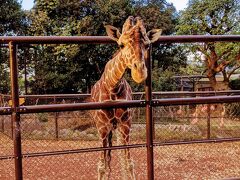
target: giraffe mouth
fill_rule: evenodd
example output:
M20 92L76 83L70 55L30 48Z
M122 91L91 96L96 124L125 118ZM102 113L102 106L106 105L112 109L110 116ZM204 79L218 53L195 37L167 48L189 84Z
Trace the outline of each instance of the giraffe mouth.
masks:
M147 70L144 71L140 73L136 71L132 70L131 73L132 77L135 82L139 84L146 80L147 76Z

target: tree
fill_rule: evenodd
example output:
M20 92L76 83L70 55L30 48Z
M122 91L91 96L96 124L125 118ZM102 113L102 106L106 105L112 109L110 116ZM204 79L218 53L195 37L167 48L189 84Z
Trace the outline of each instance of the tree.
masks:
M181 12L177 34L188 34L195 35L197 34L210 35L239 34L240 26L239 22L240 18L240 0L190 0L189 5L185 10ZM230 77L234 72L240 68L240 48L239 43L199 43L196 45L192 46L192 53L200 52L204 55L202 60L205 67L205 72L214 90L221 90L229 88L229 81ZM223 81L221 84L217 83L216 78L216 74L222 73L223 77Z
M0 0L0 5L1 3L0 10L0 36L7 35L18 35L22 34L24 29L25 19L24 11L21 10L21 4L16 0Z
M10 81L9 66L7 62L7 58L8 60L9 58L7 54L7 49L5 48L1 48L0 46L0 94L8 94L10 90Z
M0 0L0 5L1 3L0 10L0 36L20 35L24 34L24 32L26 28L26 22L25 15L23 10L21 10L21 5L19 1L15 0ZM0 93L7 94L8 94L10 90L9 65L9 59L8 52L7 48L3 47L0 44Z

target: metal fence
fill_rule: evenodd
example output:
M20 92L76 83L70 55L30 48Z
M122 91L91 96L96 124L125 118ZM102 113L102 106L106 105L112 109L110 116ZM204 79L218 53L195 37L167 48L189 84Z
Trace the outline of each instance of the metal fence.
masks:
M240 152L240 146L238 142L225 144L212 144L210 149L206 144L198 144L208 142L224 142L240 140L238 112L238 104L240 97L236 91L227 96L223 92L213 96L192 97L192 93L179 94L182 97L176 97L177 93L171 94L166 94L162 97L152 94L151 81L151 49L146 63L148 70L148 77L145 84L145 92L144 99L137 98L131 101L123 101L100 103L78 102L78 101L67 103L66 100L60 102L53 96L53 104L44 104L34 101L27 100L25 105L19 105L19 98L17 52L17 45L26 44L51 44L74 43L80 44L89 43L114 43L107 37L1 37L1 43L8 43L10 54L11 94L12 106L0 107L1 126L0 139L1 144L0 155L0 179L15 179L97 179L97 164L99 151L113 149L111 168L112 167L111 179L120 179L121 175L120 171L121 165L117 159L119 152L123 149L129 148L134 162L137 179L196 179L200 177L215 178L221 178L240 175L237 158ZM102 148L98 141L96 130L93 125L89 122L89 118L84 119L89 110L114 108L127 107L135 109L135 123L132 128L131 139L131 144L126 146L114 146L110 148ZM157 43L232 41L240 41L240 36L232 36L162 36ZM220 114L223 103L227 110L226 114ZM218 120L224 116L225 123L222 127ZM229 115L234 108L234 116ZM195 118L199 119L195 123L191 120ZM199 109L198 114L192 115ZM225 164L219 163L228 160ZM208 173L203 175L204 171ZM192 143L196 144L187 146ZM217 92L209 92L209 94Z
M34 113L26 115L22 115L21 122L22 139L33 139L40 140L38 139L53 140L75 140L98 139L96 130L94 124L89 112L85 110L86 111L63 112L41 113ZM227 110L224 114L218 111L222 111L221 107L213 104L193 106L195 105L161 106L155 107L153 111L153 122L157 125L153 126L154 139L156 134L160 134L156 130L155 126L172 131L189 131L193 134L197 127L193 127L190 123L196 121L203 122L207 120L212 121L220 120L217 125L221 126L221 119L223 123L229 120L233 122L238 119L239 112L237 104L224 104L224 106ZM22 99L24 106L37 105L62 104L86 103L90 96L90 94L54 94L52 95L20 95L19 98ZM179 98L197 97L224 95L229 96L240 95L240 90L232 90L230 91L225 91L213 92L209 91L201 92L153 92L153 99L174 98L172 97ZM145 120L144 116L145 112L145 108L135 108L132 123L133 124L132 137L136 138L137 134L134 130L141 127L145 124ZM11 138L13 137L13 128L11 125L11 120L10 116L7 115L1 116L2 120L1 119L0 129L2 133ZM145 100L145 92L136 92L132 94L134 100ZM2 95L2 107L9 107L10 95ZM211 127L209 124L206 129L208 133L208 138L211 137ZM91 131L90 135L84 135L84 131Z

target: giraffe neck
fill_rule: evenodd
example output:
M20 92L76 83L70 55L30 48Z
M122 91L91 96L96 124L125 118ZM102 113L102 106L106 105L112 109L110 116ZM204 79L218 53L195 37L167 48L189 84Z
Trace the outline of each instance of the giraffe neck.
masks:
M125 71L127 67L125 60L122 56L122 55L121 51L117 53L117 55L106 64L104 72L101 78L105 86L108 90L112 90L118 86L121 81L120 81L122 78Z

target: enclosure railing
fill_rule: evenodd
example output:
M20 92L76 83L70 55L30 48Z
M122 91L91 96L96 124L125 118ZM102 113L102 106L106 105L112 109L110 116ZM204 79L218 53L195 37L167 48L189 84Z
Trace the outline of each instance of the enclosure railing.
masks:
M38 106L20 106L19 103L18 69L17 54L17 45L34 44L93 44L114 43L109 37L101 36L60 37L27 37L29 36L23 37L22 36L16 37L8 37L2 36L0 39L0 44L8 44L10 55L10 65L11 87L11 93L12 107L0 107L0 115L11 115L13 124L14 157L15 163L15 177L20 180L23 179L22 168L22 158L26 155L22 154L21 144L20 115L28 113L53 112L64 111L71 111L91 109L118 108L117 107L146 107L146 131L147 139L146 144L113 147L110 149L132 148L146 146L147 150L147 167L148 179L154 179L153 147L155 145L153 142L153 131L152 108L154 106L180 105L193 104L222 103L240 101L240 95L232 96L199 97L193 98L174 98L153 100L152 97L151 53L152 49L149 50L146 64L148 71L148 76L145 85L145 100L122 101L98 103L87 103L65 104L40 105ZM229 42L227 41L235 42L240 41L240 35L217 35L211 36L195 35L193 36L162 36L154 45L161 43L178 43L201 42L211 42L222 41ZM27 156L39 156L66 153L73 153L80 152L80 150L76 151L63 152L57 152L29 154ZM110 148L96 148L92 150L101 150L108 149ZM207 140L211 142L215 140Z
M91 94L45 94L41 95L21 95L19 96L21 103L25 106L37 105L52 104L61 104L82 103L86 102L89 98ZM227 91L200 91L196 92L186 91L159 92L152 92L153 99L180 98L198 97L211 96L217 96L222 95L231 96L240 95L240 90L229 90ZM154 124L162 122L158 121L154 120L154 119L165 118L170 118L173 120L177 114L173 112L179 110L178 116L180 116L179 120L190 119L194 118L199 119L204 118L204 112L196 115L190 114L192 110L198 108L205 108L196 106L194 107L186 106L185 110L182 111L183 106L181 104L177 109L173 107L165 107L160 111L165 111L165 115L161 114L160 115L158 111L154 111L153 116ZM74 118L74 119L81 118L78 116L72 117L72 115L61 115L57 112L51 113L51 117L54 119L54 137L51 137L57 140L62 138L60 136L61 129L59 126L59 122L61 122L61 119ZM6 126L9 124L9 120L2 118L1 123L1 127L0 131L4 134L12 138L12 127ZM217 114L208 109L207 108L207 112L209 122L212 119L228 119L227 115L222 116L221 114ZM143 114L143 110L139 109L132 120L132 124L146 124L141 119L141 115ZM1 102L0 107L6 107L10 106L11 102L11 95L1 95ZM133 100L141 100L145 99L145 92L133 92ZM211 126L210 122L207 127L208 139L212 136L211 133ZM231 116L230 118L235 119L237 112L232 111L227 114ZM85 118L89 118L89 116L84 114L80 117ZM156 129L154 125L153 133L156 134ZM35 116L33 116L34 119L37 120ZM209 108L210 104L206 107ZM26 137L23 139L27 139Z

